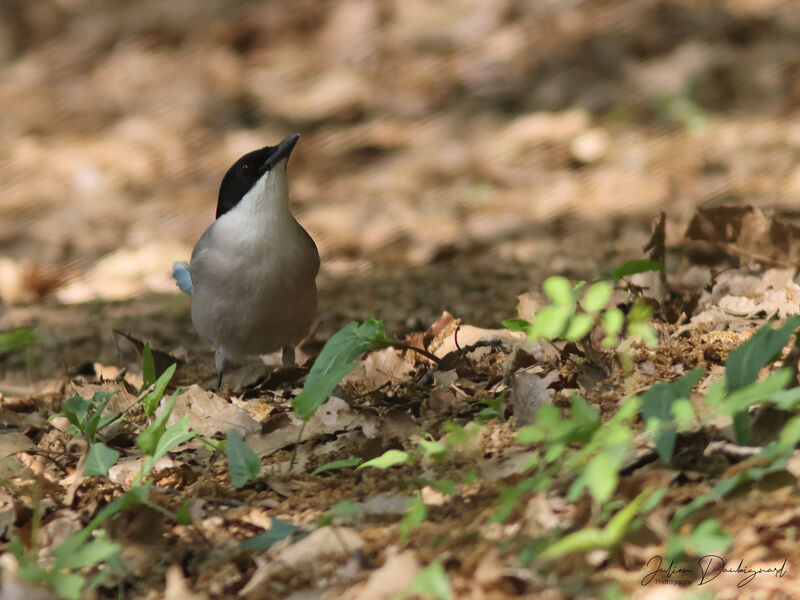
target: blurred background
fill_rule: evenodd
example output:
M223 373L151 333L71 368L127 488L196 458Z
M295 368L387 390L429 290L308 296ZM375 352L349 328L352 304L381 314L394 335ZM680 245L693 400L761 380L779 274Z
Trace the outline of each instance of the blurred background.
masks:
M800 7L795 0L300 0L290 2L211 0L3 0L0 6L0 331L22 325L35 326L42 340L33 367L36 378L68 374L86 361L115 362L114 327L169 351L178 348L211 364L211 354L190 326L189 300L178 293L170 277L172 261L187 259L199 235L213 220L219 183L228 166L242 154L298 131L303 135L290 160L291 199L296 216L316 240L322 259L318 344L348 320L375 314L394 335L425 328L445 309L475 325L494 326L515 312L516 296L556 273L582 279L603 276L625 259L640 258L659 210L667 213L667 244L677 248L695 208L722 203L775 207L791 215L800 207ZM0 376L30 378L16 361L0 361Z

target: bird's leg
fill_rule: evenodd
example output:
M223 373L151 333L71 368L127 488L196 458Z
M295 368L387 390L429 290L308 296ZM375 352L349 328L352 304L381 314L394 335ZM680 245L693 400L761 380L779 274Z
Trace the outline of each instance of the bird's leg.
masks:
M284 367L291 366L295 364L295 350L294 346L285 346L282 350L282 363Z
M222 348L218 347L215 353L215 364L218 375L217 384L217 390L218 392L221 388L225 367L228 362L230 357L229 353Z

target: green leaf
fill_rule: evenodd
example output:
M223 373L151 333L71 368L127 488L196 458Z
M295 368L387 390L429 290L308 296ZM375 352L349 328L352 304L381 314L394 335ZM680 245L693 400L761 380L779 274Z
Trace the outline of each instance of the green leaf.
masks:
M176 390L167 402L163 410L155 419L150 426L143 430L136 438L136 443L145 454L152 455L155 451L158 443L165 431L167 421L173 409L179 392Z
M37 335L33 330L27 327L21 327L9 331L0 333L0 353L4 353L28 347L34 344L37 340Z
M340 519L356 515L359 511L359 507L351 500L342 500L335 505L330 509L318 520L317 525L319 527L323 527L332 524L335 519Z
M56 570L65 569L79 569L95 565L108 560L119 553L121 549L121 544L103 538L97 538L81 544L76 548L72 548L71 545L63 545L52 552L56 560L54 567Z
M723 552L729 548L732 542L732 538L721 528L719 522L713 519L708 519L697 525L697 526L688 537L688 542L694 550L697 555L702 556L712 553Z
M563 337L567 341L575 341L581 339L589 333L593 324L593 318L586 314L580 313L572 316L569 321Z
M240 434L235 430L230 430L227 435L226 446L229 474L232 484L238 489L244 487L247 483L256 479L260 472L261 466L259 458L245 442Z
M82 596L82 591L85 584L85 580L84 576L77 573L64 573L52 571L47 574L46 582L55 590L59 596L67 600L81 600Z
M554 276L546 279L543 283L543 290L553 303L560 305L571 305L574 301L572 284L565 278L560 276Z
M552 544L539 554L538 558L545 560L551 560L569 554L579 552L586 552L600 548L605 548L605 540L602 529L591 527L579 530L564 537Z
M759 382L757 381L730 394L724 401L720 407L720 412L726 415L732 416L744 411L754 404L771 401L772 397L781 392L797 392L800 388L792 390L785 390L794 377L793 371L790 367L776 370L769 374L765 380Z
M62 408L61 415L66 417L71 423L83 431L85 423L91 403L87 400L77 395L68 399L63 403Z
M340 469L359 465L363 459L358 457L349 457L351 458L337 460L321 465L312 471L311 475L316 475L324 472L338 470Z
M755 382L761 369L774 360L777 353L786 346L792 334L800 325L800 314L789 318L781 328L776 330L768 323L761 327L752 337L730 353L726 361L726 372L727 392L732 393Z
M796 315L787 319L783 327L776 330L768 323L761 327L752 337L730 353L726 362L726 389L730 394L756 382L760 369L775 360L780 351L788 342L792 334L800 324L800 315ZM749 441L749 416L744 410L734 414L734 430L737 442L746 445Z
M440 562L436 561L431 563L419 572L408 588L407 593L414 594L426 599L443 600L451 600L453 595L446 572Z
M568 323L575 311L575 307L571 305L561 304L552 304L543 308L537 312L528 334L530 339L534 341L541 339L549 340L563 337L565 331Z
M624 325L625 319L624 315L620 309L616 308L611 308L611 309L604 311L601 317L601 326L607 337L603 342L605 346L610 346L616 343L618 334L621 332Z
M454 481L449 478L445 477L428 483L433 488L449 496L453 496L458 493L458 489Z
M356 365L355 359L368 350L380 346L388 341L382 321L370 317L360 324L353 321L333 335L324 346L307 376L303 391L292 402L293 409L298 416L305 420L309 419L314 413L328 398L338 384Z
M190 440L195 436L195 432L188 430L188 415L185 415L165 431L158 440L156 447L152 454L146 459L134 482L135 486L139 484L149 473L157 461L169 452L173 448L185 442Z
M552 544L539 554L539 558L546 560L552 560L571 553L580 552L586 552L596 549L610 549L619 545L628 531L632 521L642 507L649 496L649 492L642 492L613 516L602 530L594 527L586 528L568 535Z
M399 525L400 542L405 544L413 528L423 523L427 517L428 513L428 508L422 500L420 496L415 496L411 504Z
M611 275L614 280L617 281L624 277L640 273L651 271L659 271L663 270L663 264L657 261L642 259L631 260L624 263L612 271Z
M671 383L660 382L653 385L641 397L641 412L646 422L654 418L659 420L662 424L656 436L655 442L657 451L661 459L667 464L671 460L678 429L674 423L672 407L676 400L688 398L690 391L702 376L704 371L701 367L691 371L676 381Z
M273 518L270 528L257 536L245 540L240 543L241 550L264 550L269 548L276 543L293 535L305 531L285 521Z
M155 462L164 456L171 450L181 444L191 440L195 435L194 431L188 431L188 415L185 415L166 430L159 440L153 456Z
M613 288L612 284L606 281L600 281L595 283L585 292L581 302L583 309L589 313L595 313L605 308L613 292Z
M654 349L658 347L659 342L659 338L657 330L653 326L648 323L633 322L628 325L628 335L632 337L641 339L650 349Z
M107 477L109 468L114 464L121 454L102 443L96 443L91 445L83 467L83 475L88 476L102 476Z
M22 559L25 552L25 548L20 539L15 536L8 542L6 546L6 550L12 553L18 560Z
M780 451L791 453L800 441L800 414L789 419L780 431L778 439L778 447Z
M165 370L155 383L154 389L141 400L145 413L148 417L152 417L162 397L165 390L177 367L176 363L173 364Z
M143 379L142 390L146 389L156 381L156 375L155 364L151 349L148 344L145 344L142 351L143 367Z
M501 321L501 325L510 331L527 333L530 326L530 322L524 319L520 318L512 318Z
M420 452L423 456L440 460L446 456L448 448L440 442L427 440L421 440L418 445Z
M577 394L573 394L571 398L571 418L572 422L577 428L582 429L587 428L593 431L600 423L600 413L598 408L592 405L588 404L584 398Z
M93 405L90 414L85 423L85 427L84 432L88 441L94 443L96 433L99 427L102 417L103 412L108 403L112 398L115 393L103 392L98 392L94 394L92 402ZM117 415L111 415L111 420L115 419ZM106 422L110 419L106 418Z
M587 465L585 471L586 483L590 493L597 503L602 505L608 501L616 488L618 483L618 475L616 465L609 455L605 454L597 454Z
M189 509L190 503L188 499L183 501L179 506L175 513L175 519L178 524L187 525L192 524L192 520Z
M382 343L387 341L383 322L373 317L368 317L363 323L351 322L332 336L325 345L306 379L306 384L311 385L327 377L330 372L340 365L348 364L370 349Z
M386 469L398 465L411 463L411 456L406 452L394 449L390 449L380 456L363 463L356 468L357 471L367 467L372 467L380 469Z
M650 495L649 490L641 493L611 518L604 529L604 535L607 548L617 546L623 539L633 519L638 513Z
M357 361L351 361L350 363L338 365L335 369L328 370L325 377L309 385L307 380L301 393L296 396L292 402L292 407L295 413L304 420L308 420L325 401L329 398L333 391L342 379L350 373L357 365Z

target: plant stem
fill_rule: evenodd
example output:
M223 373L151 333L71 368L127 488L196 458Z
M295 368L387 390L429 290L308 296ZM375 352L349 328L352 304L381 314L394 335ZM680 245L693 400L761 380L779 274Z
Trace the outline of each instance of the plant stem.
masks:
M388 339L379 343L379 346L388 347L394 347L402 350L413 351L427 358L436 364L437 366L441 364L441 359L432 353L424 349L412 346L398 340Z

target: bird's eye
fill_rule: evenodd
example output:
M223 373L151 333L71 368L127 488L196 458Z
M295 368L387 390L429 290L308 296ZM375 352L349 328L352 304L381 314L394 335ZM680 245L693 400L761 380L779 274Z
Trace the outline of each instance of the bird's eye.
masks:
M240 173L243 175L247 175L250 173L251 169L250 165L246 163L245 163L241 165L240 169Z

